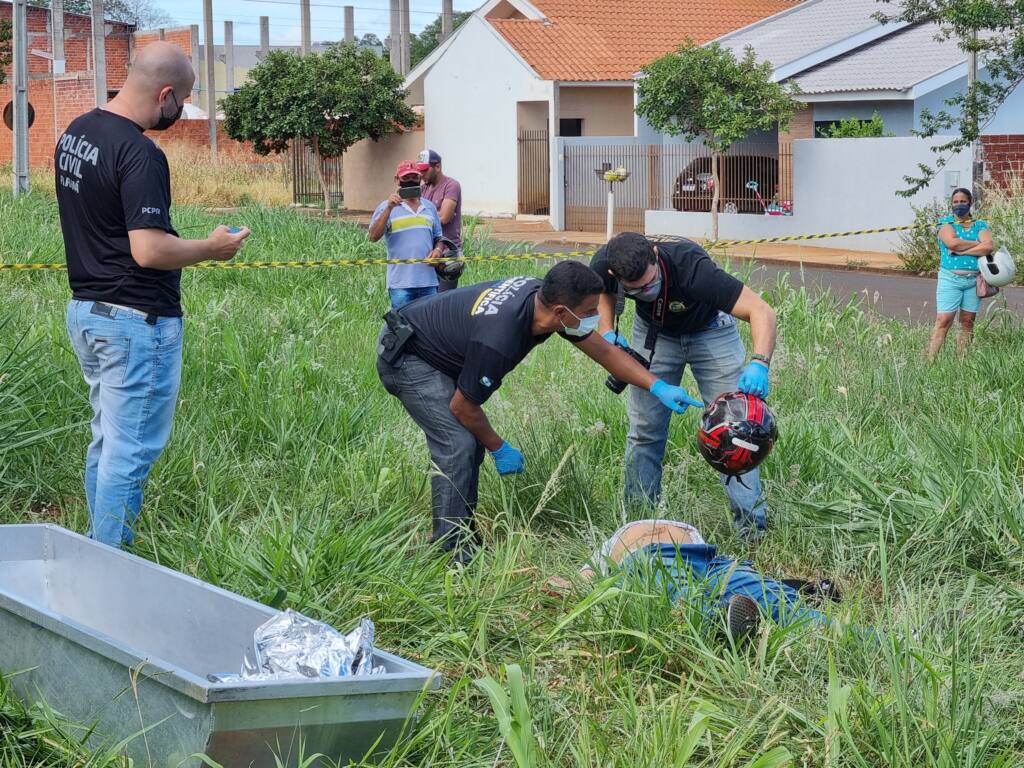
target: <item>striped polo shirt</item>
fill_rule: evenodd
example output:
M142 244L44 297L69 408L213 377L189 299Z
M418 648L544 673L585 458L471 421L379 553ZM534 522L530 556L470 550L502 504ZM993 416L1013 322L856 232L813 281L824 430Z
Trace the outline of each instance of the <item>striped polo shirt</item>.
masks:
M385 232L385 238L388 258L401 260L426 258L442 234L440 219L435 205L428 200L421 198L417 210L412 209L406 201L392 209ZM437 286L438 280L435 268L426 264L412 264L406 265L388 264L387 269L387 287L404 289ZM378 206L371 219L371 225L383 215L387 207L386 200Z

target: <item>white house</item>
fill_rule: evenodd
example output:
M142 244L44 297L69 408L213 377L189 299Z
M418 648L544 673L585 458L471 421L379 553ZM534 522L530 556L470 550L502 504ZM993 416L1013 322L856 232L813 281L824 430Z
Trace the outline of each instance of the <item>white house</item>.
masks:
M947 158L947 165L928 187L911 200L894 194L907 186L904 177L918 173L918 164L933 165L938 157L931 149L947 139L927 141L913 137L925 108L934 113L947 107L945 100L967 89L967 57L954 40L943 39L934 24L880 23L873 15L892 11L892 6L872 0L807 0L799 5L717 38L718 42L739 54L751 47L759 60L772 62L775 81L795 83L799 88L798 100L804 103L786 132L777 136L781 198L793 201L792 215L775 217L732 215L722 216L722 238L750 238L903 226L913 219L912 205L946 198L952 187L971 184L971 159L966 151ZM1024 168L1024 89L1017 88L989 124L983 126L986 172L997 182L1007 171ZM675 211L647 210L644 224L651 233L702 236L709 231L707 206ZM823 139L828 127L844 119L869 120L877 111L892 139ZM853 248L882 249L892 247L899 236L883 233L830 240L827 244ZM652 144L679 141L658 134L641 122L637 134ZM792 160L783 175L782 148ZM763 140L774 146L774 136L759 136ZM981 61L979 78L988 76Z
M462 182L466 211L491 215L550 215L550 199L560 193L562 179L550 169L557 166L557 142L551 139L561 136L635 136L633 73L688 38L701 43L793 6L796 0L595 0L489 0L406 77L412 104L424 106L424 144L442 154L445 170Z
M751 46L759 59L772 62L775 81L796 83L800 90L799 100L808 105L795 117L788 138L818 138L834 123L849 118L869 120L876 111L883 120L887 134L908 136L921 127L921 114L926 109L934 113L946 108L945 100L967 89L967 57L954 39L943 39L937 26L929 24L910 25L905 22L879 23L873 15L893 12L893 5L870 0L807 0L800 5L720 37L717 41L739 54ZM983 130L984 135L1024 134L1024 89L1017 89ZM979 77L988 76L981 61Z

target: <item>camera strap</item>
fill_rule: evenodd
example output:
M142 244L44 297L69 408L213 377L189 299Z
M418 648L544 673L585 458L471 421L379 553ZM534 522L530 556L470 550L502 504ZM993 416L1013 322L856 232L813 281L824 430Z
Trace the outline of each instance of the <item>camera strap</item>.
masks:
M650 354L650 360L653 360L657 337L665 323L669 304L668 296L669 286L667 267L659 252L657 256L659 268L662 279L662 291L654 303L653 322L649 325L644 345Z

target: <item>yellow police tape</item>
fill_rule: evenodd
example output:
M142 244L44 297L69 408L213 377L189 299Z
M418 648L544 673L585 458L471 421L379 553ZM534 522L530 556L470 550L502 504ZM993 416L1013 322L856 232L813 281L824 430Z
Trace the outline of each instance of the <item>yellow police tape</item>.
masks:
M192 267L198 269L216 269L225 270L377 266L395 264L438 263L427 259L410 259L364 258L358 259L303 260L256 262L203 262ZM712 241L705 244L709 248L815 240L859 235L905 231L917 228L916 225L910 225L817 234L784 236L742 240L728 240ZM538 252L502 255L464 256L459 260L471 262L532 261L542 259L592 258L596 250L551 253ZM0 263L0 271L33 271L66 270L66 265L59 263Z

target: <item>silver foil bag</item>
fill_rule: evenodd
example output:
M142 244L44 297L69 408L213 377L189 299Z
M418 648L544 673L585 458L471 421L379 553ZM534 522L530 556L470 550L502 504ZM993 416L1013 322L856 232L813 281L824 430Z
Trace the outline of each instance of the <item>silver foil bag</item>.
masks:
M363 618L354 630L346 635L325 624L288 609L271 618L255 630L253 646L246 651L240 675L210 675L211 680L222 682L307 678L331 678L381 674L385 672L384 666L373 667L374 624L369 619Z

